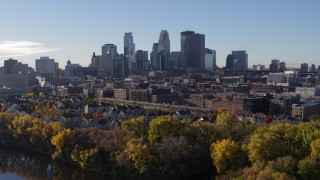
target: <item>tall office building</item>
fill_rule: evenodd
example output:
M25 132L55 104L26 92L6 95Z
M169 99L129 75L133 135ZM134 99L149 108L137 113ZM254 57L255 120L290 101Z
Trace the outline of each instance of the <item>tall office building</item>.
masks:
M232 51L232 54L230 54L227 56L226 63L226 67L227 69L231 69L244 72L245 71L248 69L248 53L247 55L246 51Z
M129 74L131 74L135 71L136 67L135 54L135 44L133 43L133 39L132 32L128 32L130 33L125 33L124 40L124 55L128 58L128 62Z
M235 58L232 54L228 54L227 58L226 59L226 69L233 69L234 67L234 62Z
M310 71L314 73L315 71L316 73L316 68L314 63L313 65L312 63Z
M235 58L236 59L234 63L234 69L237 70L242 71L246 71L248 68L248 53L247 55L246 51L232 51L232 54Z
M4 74L14 74L14 65L18 63L18 61L13 59L8 59L10 60L5 60L4 63Z
M216 66L216 52L217 51L206 48L205 51L205 67L207 70L214 71L214 70Z
M112 75L113 73L113 60L118 54L117 50L117 46L113 44L106 44L102 46L102 66L105 71L106 69L107 74Z
M99 56L94 53L96 52L94 52L91 58L91 62L90 67L97 67L99 69L103 69L102 62L102 56Z
M58 80L59 75L58 74L58 69L57 64L56 64L54 59L50 59L50 58L46 56L47 57L40 57L40 59L36 59L35 61L36 71L37 73L41 74L41 76L45 78L46 82L57 82Z
M168 34L167 30L161 30L159 39L158 43L163 47L164 59L163 65L162 69L167 70L168 70L169 66L168 59L169 61L170 51L170 47L169 32Z
M166 70L165 63L165 54L164 47L162 43L154 43L153 46L151 54L151 63L152 67L156 69L156 70L160 70L162 71Z
M123 55L118 55L120 56L115 57L113 61L114 61L113 64L114 67L112 68L114 69L113 73L113 77L116 78L123 78L127 77L129 73L128 70L128 61L127 57Z
M184 69L191 69L195 70L200 69L204 69L205 67L205 35L196 33L193 31L183 31L185 32L181 32L181 55Z
M309 72L308 71L308 64L306 63L302 63L301 66L300 72L305 73Z
M25 74L29 72L29 69L28 64L21 64L23 63L16 61L18 60L10 59L8 60L4 60L4 74Z
M279 72L280 60L276 59L272 59L274 60L271 60L271 65L270 63L269 68L270 72L276 73Z
M69 61L68 59L67 64L65 67L65 71L64 76L67 77L78 76L78 74L77 73L79 68L80 68L82 67L78 64L72 64L70 60Z
M179 51L174 51L170 53L169 60L169 69L180 69L182 67L181 56L181 52Z
M41 74L44 73L55 73L55 60L53 59L48 58L50 57L40 57L40 59L36 59L35 61L36 63L35 67L36 65L36 72Z
M146 61L148 61L148 51L138 50L137 49L135 56L137 57L135 57L137 64L137 69L140 70L144 69L143 67L143 63Z

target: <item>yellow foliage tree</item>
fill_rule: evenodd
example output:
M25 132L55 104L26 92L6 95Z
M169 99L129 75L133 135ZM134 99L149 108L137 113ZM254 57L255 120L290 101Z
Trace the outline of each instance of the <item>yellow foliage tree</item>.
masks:
M220 173L224 172L235 164L237 164L236 161L238 161L239 154L240 148L238 144L236 142L229 139L223 139L225 140L217 141L218 142L212 144L211 149L211 157L213 161L213 163L216 168L218 173Z
M140 117L131 119L123 122L122 125L121 125L124 130L128 132L132 135L136 137L141 137L147 135L148 129L148 124L146 118L143 116Z
M311 158L315 160L320 160L320 138L317 139L311 142L310 147L311 145Z
M236 122L236 116L234 112L228 111L220 111L222 112L218 113L217 118L217 125L221 126L226 132L228 137L229 136L230 138L230 131L233 126Z
M56 149L55 153L52 156L53 159L61 158L65 159L66 158L68 159L71 152L75 143L75 133L73 130L69 129L64 129L60 131L59 132L59 133L51 138L51 143Z

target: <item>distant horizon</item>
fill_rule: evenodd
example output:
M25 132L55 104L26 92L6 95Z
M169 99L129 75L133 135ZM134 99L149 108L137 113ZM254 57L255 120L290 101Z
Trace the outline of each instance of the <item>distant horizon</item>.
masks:
M77 1L73 0L67 1L58 0L53 2L36 0L32 1L13 0L0 2L0 19L2 30L0 37L0 65L3 66L3 61L12 58L27 64L31 67L35 67L35 60L43 56L48 56L58 62L60 68L64 68L68 59L83 66L88 66L91 62L92 53L101 54L101 46L105 44L116 44L119 53L123 53L123 38L126 32L132 32L136 49L151 52L153 43L158 41L161 30L168 30L171 46L171 51L180 51L180 33L187 30L205 35L206 48L216 50L217 56L217 65L221 67L225 66L226 57L231 51L242 50L247 51L249 68L253 65L262 64L267 68L272 59L278 59L289 64L299 64L304 63L320 65L320 47L318 43L320 39L320 11L316 8L320 7L320 1L314 0L303 1L291 0L258 2L251 0L240 2L234 0L226 1L205 1L199 2L189 1L182 3L165 0L158 2L151 2L146 0L134 1L123 0L119 1Z

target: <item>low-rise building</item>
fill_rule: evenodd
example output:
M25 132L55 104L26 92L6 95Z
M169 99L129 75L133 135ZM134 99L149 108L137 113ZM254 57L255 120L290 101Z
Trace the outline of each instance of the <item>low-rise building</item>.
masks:
M129 88L128 93L129 100L133 101L137 101L148 102L149 100L149 93L147 89L130 89Z
M315 96L316 89L314 88L316 87L296 87L295 92L296 94L300 94L302 98L311 97L311 96Z
M128 98L129 100L128 89L120 88L118 89L114 89L114 98L117 99L124 100L128 100Z
M269 110L270 114L290 114L292 109L292 104L299 103L300 98L298 97L300 96L281 96L270 99L270 105Z
M307 103L301 104L293 104L292 107L292 115L296 117L300 117L304 120L308 118L313 115L319 115L320 113L320 103L308 102Z

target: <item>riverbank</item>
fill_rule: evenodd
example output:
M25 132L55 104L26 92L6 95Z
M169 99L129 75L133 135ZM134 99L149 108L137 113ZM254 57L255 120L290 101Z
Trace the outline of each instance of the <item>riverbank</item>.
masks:
M113 180L113 178L106 176L104 176L90 172L81 170L79 167L77 167L57 161L53 161L49 156L41 154L34 152L27 151L17 148L10 148L0 147L0 179L7 177L9 173L11 179L15 179L14 180L23 178L24 179L82 179Z

